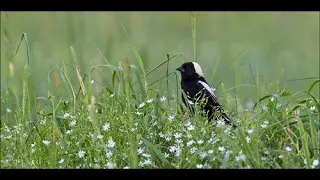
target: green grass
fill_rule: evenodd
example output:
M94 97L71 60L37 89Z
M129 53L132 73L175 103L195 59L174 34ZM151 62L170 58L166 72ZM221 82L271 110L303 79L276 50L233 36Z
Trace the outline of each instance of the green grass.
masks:
M239 69L242 65L236 62L248 48L241 48L231 55L227 64L218 59L214 69L219 73L214 77L220 81L221 76L226 76L226 72L230 71L230 81L216 82L217 92L220 101L237 124L237 128L232 128L219 121L208 122L198 110L192 116L181 103L180 96L180 75L173 69L189 59L184 51L180 53L164 53L161 60L154 61L148 60L132 34L128 29L125 20L120 26L122 36L132 54L120 60L108 59L96 45L94 49L103 62L97 65L95 57L84 60L90 53L80 47L83 43L67 44L68 56L59 60L44 73L45 84L37 73L44 71L36 63L42 51L37 52L28 33L23 34L18 51L9 30L9 18L2 14L3 32L1 36L6 38L1 49L2 65L10 68L1 73L1 82L3 86L1 90L1 147L0 156L2 168L308 168L319 168L316 162L320 160L320 130L319 117L320 105L318 89L320 77L291 81L297 83L302 81L304 86L292 87L283 80L284 75L278 74L277 78L269 81L261 80L262 73L269 70L257 64L248 64L248 77ZM206 69L204 65L210 63L202 60L200 47L195 47L201 43L201 19L196 21L197 14L191 14L191 27L187 33L190 38L191 56ZM212 78L207 68L205 75L208 79ZM314 73L300 77L313 77ZM70 24L76 16L70 16ZM307 72L304 67L300 73ZM18 65L23 67L20 73ZM120 53L115 49L112 53ZM38 87L45 90L44 94ZM53 52L56 47L51 47Z

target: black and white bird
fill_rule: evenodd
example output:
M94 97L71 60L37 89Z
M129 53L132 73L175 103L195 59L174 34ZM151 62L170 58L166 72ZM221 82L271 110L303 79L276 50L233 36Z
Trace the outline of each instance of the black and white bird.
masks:
M218 119L222 118L227 124L231 124L231 119L227 116L214 93L214 89L212 89L205 79L201 68L199 64L195 62L186 62L176 69L176 70L180 71L181 75L181 87L185 94L188 100L186 100L182 92L182 100L184 104L192 109L195 103L199 103L203 100L205 100L202 107L205 111L210 121L214 117Z

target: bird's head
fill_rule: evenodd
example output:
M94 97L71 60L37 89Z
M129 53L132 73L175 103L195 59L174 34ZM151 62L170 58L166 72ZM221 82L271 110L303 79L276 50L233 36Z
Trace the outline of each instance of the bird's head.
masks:
M180 72L183 79L198 78L199 76L203 76L203 73L201 68L199 64L195 62L186 62L184 63L179 67L175 70L181 71Z

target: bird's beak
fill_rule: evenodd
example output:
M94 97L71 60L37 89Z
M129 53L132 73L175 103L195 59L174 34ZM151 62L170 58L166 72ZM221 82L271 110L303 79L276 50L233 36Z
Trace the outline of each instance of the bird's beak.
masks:
M181 67L179 67L175 70L182 72L186 71Z

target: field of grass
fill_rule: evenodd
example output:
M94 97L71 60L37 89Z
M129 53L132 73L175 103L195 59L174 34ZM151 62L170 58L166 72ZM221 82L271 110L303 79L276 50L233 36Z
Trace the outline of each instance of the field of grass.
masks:
M116 12L1 12L1 145L0 150L1 168L188 168L319 168L320 153L319 92L319 12ZM181 104L180 75L175 69L186 61L196 61L202 66L207 81L215 88L219 100L238 127L231 127L220 121L208 122L199 110L192 114Z

